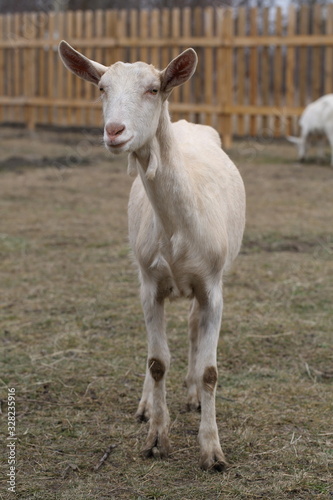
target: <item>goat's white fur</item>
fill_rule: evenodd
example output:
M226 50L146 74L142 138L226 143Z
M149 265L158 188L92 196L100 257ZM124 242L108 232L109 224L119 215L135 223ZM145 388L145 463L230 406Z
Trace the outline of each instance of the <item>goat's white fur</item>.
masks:
M328 139L331 149L331 166L333 166L333 94L327 94L306 106L300 118L299 123L301 130L301 136L299 137L288 136L287 139L298 146L298 156L300 161L304 161L306 157L307 149L312 138L313 140L314 137L319 147L318 151L322 156L323 144L323 137Z
M243 183L237 168L222 150L218 133L210 127L188 123L184 120L172 124L169 117L167 98L174 87L183 83L191 77L197 64L197 57L193 49L188 49L170 63L162 73L146 63L127 64L119 62L108 68L89 60L72 49L65 41L60 46L60 54L67 69L103 88L104 142L111 153L129 152L129 173L138 174L133 183L129 201L129 239L138 266L141 285L141 296L148 337L148 355L146 375L142 395L137 414L140 419L149 418L150 422L148 437L144 450L145 456L154 455L157 448L160 456L166 456L170 449L168 436L169 416L166 403L165 376L170 364L170 355L166 337L164 317L164 299L184 296L192 299L189 321L189 365L186 380L188 391L188 407L198 409L201 404L201 422L199 431L200 463L204 469L215 468L220 471L226 463L220 444L215 414L215 396L217 380L217 363L216 356L222 313L222 277L239 252L245 223L245 195Z

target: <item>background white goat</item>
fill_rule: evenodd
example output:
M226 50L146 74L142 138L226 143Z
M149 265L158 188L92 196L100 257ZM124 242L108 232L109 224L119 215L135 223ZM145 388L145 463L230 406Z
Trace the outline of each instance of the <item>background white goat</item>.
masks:
M333 94L327 94L306 106L300 118L299 123L301 130L301 136L299 137L288 136L287 139L291 142L295 143L298 147L298 154L299 160L304 161L309 143L314 135L322 155L323 141L323 136L328 139L331 149L331 166L333 166Z
M164 302L166 298L187 297L192 299L189 323L189 366L186 379L188 390L188 409L198 409L201 405L201 422L199 432L201 468L222 470L226 463L219 441L215 412L215 396L217 380L217 366L216 353L222 314L222 276L239 252L245 223L245 192L240 174L228 156L222 151L219 137L216 131L209 127L191 124L183 120L174 124L170 121L167 99L173 88L186 82L194 73L198 57L193 49L186 50L171 62L164 71L158 71L153 66L140 62L129 64L118 62L109 67L91 61L63 41L59 49L61 57L67 68L79 76L98 85L102 96L105 123L104 142L111 153L129 152L129 172L138 173L132 187L129 203L129 238L139 269L142 302L148 337L148 354L146 376L137 415L140 420L149 419L149 433L143 452L145 456L167 456L170 450L168 434L169 426L169 415L166 403L165 378L170 362L164 319Z

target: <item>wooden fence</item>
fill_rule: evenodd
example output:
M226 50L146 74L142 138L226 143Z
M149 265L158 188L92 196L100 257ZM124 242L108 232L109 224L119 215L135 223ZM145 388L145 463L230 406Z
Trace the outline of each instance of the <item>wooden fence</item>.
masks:
M25 123L31 130L38 124L65 126L100 127L102 123L101 110L97 89L69 73L58 59L57 46L61 39L65 39L88 57L108 65L118 60L129 61L143 60L162 68L181 51L190 46L198 52L199 62L197 73L190 82L173 92L170 109L174 120L183 118L215 126L220 132L226 147L230 146L233 135L272 136L278 137L297 132L297 118L306 104L322 95L333 91L333 5L324 8L318 5L311 9L304 7L298 10L291 6L284 17L280 8L272 10L215 8L144 10L71 11L54 13L29 13L0 16L0 123Z

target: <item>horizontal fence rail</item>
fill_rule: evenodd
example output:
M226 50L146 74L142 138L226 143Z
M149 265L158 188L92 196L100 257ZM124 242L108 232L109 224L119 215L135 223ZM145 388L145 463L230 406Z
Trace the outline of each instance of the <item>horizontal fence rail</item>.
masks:
M225 147L229 147L233 136L268 136L280 137L298 132L298 118L306 104L327 93L333 92L333 4L326 7L317 5L310 9L306 5L297 10L292 5L284 16L281 9L212 8L145 10L67 11L63 12L11 14L0 16L0 123L21 123L32 129L37 125L101 127L101 106L97 89L68 72L61 63L57 51L59 40L64 39L88 57L108 65L120 60L131 62L142 60L163 69L171 59L190 46L197 51L199 58L197 72L190 82L174 90L170 105L173 121L183 118L216 127L222 136Z

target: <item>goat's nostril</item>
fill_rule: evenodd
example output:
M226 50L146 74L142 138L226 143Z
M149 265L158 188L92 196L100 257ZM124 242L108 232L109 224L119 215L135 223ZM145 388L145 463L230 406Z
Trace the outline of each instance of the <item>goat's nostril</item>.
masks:
M123 130L124 132L125 127L120 128L122 129L117 130L116 135L118 135L122 134Z
M125 125L117 123L111 123L107 125L106 125L105 129L108 136L111 140L119 136L123 133L125 129Z

